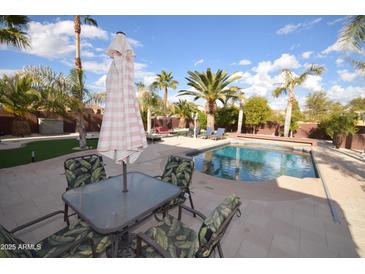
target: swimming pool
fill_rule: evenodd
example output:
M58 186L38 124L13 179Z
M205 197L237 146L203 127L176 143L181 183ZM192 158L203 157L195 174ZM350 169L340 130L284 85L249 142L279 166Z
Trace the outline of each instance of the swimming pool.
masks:
M317 178L318 176L310 154L306 152L297 152L292 149L277 147L263 147L259 146L255 147L249 146L235 145L231 145L215 148L192 155L195 163L195 167L198 171L221 178L251 182L256 182L272 180L282 175L304 178L308 177Z

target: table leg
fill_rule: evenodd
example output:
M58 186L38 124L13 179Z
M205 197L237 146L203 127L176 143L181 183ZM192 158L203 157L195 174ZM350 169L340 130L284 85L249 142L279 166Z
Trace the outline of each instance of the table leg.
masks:
M115 258L116 258L118 254L119 238L119 234L117 233L113 233L112 240L113 240L112 243L112 257Z

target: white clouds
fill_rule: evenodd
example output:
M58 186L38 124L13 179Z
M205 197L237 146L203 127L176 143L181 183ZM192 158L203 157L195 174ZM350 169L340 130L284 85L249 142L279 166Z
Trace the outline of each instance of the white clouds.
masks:
M73 21L69 20L65 21L59 21L52 23L47 22L43 23L34 21L30 22L28 31L30 38L32 47L30 49L26 49L25 52L50 59L61 59L75 51ZM92 45L84 40L88 39L107 39L108 37L107 32L97 27L88 25L82 25L82 39L84 39L83 43L81 45L82 48L90 48ZM86 56L90 56L92 55L91 51L86 51Z
M282 54L280 58L276 59L274 62L268 61L264 61L259 63L258 66L253 69L256 72L260 74L265 74L273 71L285 69L295 69L300 67L301 66L295 56L285 53L283 54Z
M194 66L198 66L196 65L200 64L204 62L204 59L201 59L199 60L195 62L194 61Z
M87 71L92 72L96 74L106 74L109 69L112 59L106 59L103 61L83 61L82 64L84 70Z
M239 61L239 65L250 65L251 63L251 61L247 59L243 59Z
M343 69L345 70L338 70L337 73L342 80L345 81L350 82L354 80L358 75L356 72L352 72L354 73L347 71L349 70Z
M344 21L346 19L346 15L345 17L342 17L331 21L327 22L327 25L331 26Z
M285 35L290 33L300 28L301 26L301 24L288 24L286 25L278 30L277 30L276 34L281 35Z
M333 52L346 52L344 51L353 52L358 52L358 51L355 47L348 43L337 41L331 45L321 52L321 54L326 55L327 55Z
M352 99L356 97L365 97L365 91L364 87L356 86L352 86L344 87L337 85L333 85L328 91L328 95L330 99L341 102L342 103L346 103L350 101Z
M143 47L143 46L142 42L139 41L135 39L128 37L127 39L133 47Z
M11 76L15 74L18 70L10 69L0 69L0 78L4 76L4 75Z
M343 63L345 61L341 58L337 58L336 60L336 64L339 65Z
M307 52L303 52L301 56L302 56L303 59L309 59L313 53L313 51L305 51Z
M281 35L286 35L293 32L311 28L316 24L322 21L322 18L318 18L309 22L305 22L296 24L288 24L276 31L276 34Z
M323 77L316 75L309 75L305 81L303 82L302 87L312 92L319 91L323 90L322 83L321 84L322 78Z

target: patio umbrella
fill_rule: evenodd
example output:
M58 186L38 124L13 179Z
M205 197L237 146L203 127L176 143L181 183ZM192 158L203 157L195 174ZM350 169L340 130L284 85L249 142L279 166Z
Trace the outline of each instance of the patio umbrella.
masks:
M118 164L123 164L123 191L127 192L127 160L131 163L135 161L143 150L148 146L136 96L134 81L134 52L125 34L121 32L117 32L106 52L113 60L109 69L106 80L106 90L107 96L101 130L97 149L99 153L114 160Z

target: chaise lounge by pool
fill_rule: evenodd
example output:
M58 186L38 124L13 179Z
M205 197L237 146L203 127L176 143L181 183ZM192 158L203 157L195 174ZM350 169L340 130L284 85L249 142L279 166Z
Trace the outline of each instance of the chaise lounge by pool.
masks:
M234 180L245 181L251 183L258 183L272 180L283 175L301 178L319 178L310 153L302 151L297 151L291 148L279 146L245 145L231 144L225 146L217 147L201 152L196 153L191 155L194 160L196 170L217 177Z

